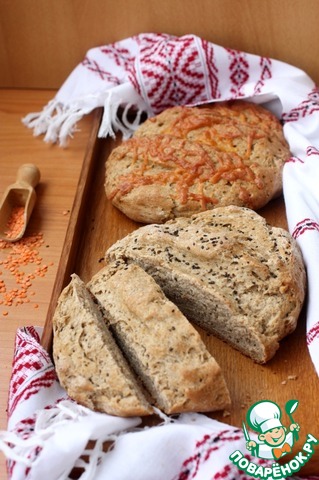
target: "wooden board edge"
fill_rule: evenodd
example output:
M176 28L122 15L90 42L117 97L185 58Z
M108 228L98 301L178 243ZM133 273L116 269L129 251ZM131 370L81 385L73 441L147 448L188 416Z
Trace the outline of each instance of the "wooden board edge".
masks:
M94 112L93 119L93 123L82 165L75 196L66 233L51 297L41 338L41 346L50 354L52 350L53 332L52 318L61 292L70 280L70 275L74 272L76 258L81 236L80 234L85 215L85 205L90 193L90 186L94 170L95 163L99 153L99 144L97 137L102 115L102 109L100 108Z

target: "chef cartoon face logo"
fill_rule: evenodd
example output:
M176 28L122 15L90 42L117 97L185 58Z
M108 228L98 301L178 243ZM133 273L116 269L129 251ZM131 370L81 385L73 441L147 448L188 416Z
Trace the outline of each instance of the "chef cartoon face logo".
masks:
M299 424L295 423L291 414L296 410L299 402L293 400L286 403L286 411L291 422L289 426L284 426L281 422L282 413L280 407L274 402L266 400L255 403L249 408L246 418L249 427L258 434L258 441L250 440L245 424L243 424L243 429L245 434L246 444L246 448L255 456L261 458L277 460L291 451L294 443L299 437L298 433L300 429Z
M242 451L238 450L234 451L229 457L232 463L242 470L249 474L254 478L261 479L284 479L300 470L303 465L310 460L314 452L314 448L319 444L319 440L315 438L312 434L307 434L301 450L291 458L285 463L281 459L286 455L293 451L294 445L299 438L300 425L294 421L293 415L299 404L298 400L289 400L285 406L285 411L288 417L289 421L282 423L282 412L279 406L275 402L268 400L262 400L252 405L247 412L246 419L243 423L243 432L245 441Z

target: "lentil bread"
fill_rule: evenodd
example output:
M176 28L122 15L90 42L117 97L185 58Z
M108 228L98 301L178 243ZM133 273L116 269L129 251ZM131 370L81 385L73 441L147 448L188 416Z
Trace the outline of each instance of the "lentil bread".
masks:
M135 378L106 326L101 313L78 276L72 275L71 281L61 293L53 319L53 331L54 335L53 348L53 355L57 374L60 382L72 399L89 408L114 415L124 416L147 415L152 414L152 409L143 394Z
M124 142L112 151L106 163L105 191L107 196L115 206L135 221L145 223L161 223L180 216L189 216L198 212L232 204L257 210L282 192L282 171L284 163L291 155L279 120L265 108L249 102L239 100L230 102L218 102L205 107L187 107L179 106L168 109L157 116L149 119L139 127L132 138Z
M259 363L267 362L275 353L279 346L279 341L295 329L305 296L305 286L306 274L300 251L295 241L288 232L282 229L269 226L261 216L249 209L236 206L227 206L200 213L188 218L179 218L166 223L143 226L116 243L105 253L107 261L120 259L128 263L138 264L153 277L167 295L182 311L189 319L208 331L216 335Z
M230 402L229 394L219 366L206 348L199 334L174 304L167 299L152 277L137 265L127 265L121 262L115 262L101 269L89 282L88 287L101 306L119 345L145 387L153 398L156 406L168 414L192 411L201 412L219 410L229 406Z

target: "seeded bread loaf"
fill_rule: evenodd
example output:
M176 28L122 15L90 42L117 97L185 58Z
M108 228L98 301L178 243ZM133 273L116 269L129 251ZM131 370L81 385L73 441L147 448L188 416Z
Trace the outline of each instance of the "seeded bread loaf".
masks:
M207 350L199 334L173 303L168 300L154 280L137 265L126 265L121 262L114 262L97 273L87 286L103 308L104 314L121 349L154 400L155 405L167 414L191 411L201 412L219 410L229 406L230 402L229 394L219 366Z
M261 106L244 101L214 103L206 107L174 107L166 110L157 116L149 119L138 128L133 137L113 150L106 162L106 173L105 186L106 194L115 206L135 221L146 223L162 223L170 219L182 216L190 216L195 213L217 207L232 205L244 206L256 210L262 207L282 191L282 171L284 163L290 156L288 145L283 135L282 127L278 119L271 113Z
M53 319L53 331L54 335L53 348L53 355L57 374L60 382L72 399L89 408L114 415L124 416L147 415L152 414L152 409L143 394L135 378L107 328L100 312L80 278L73 274L70 284L61 293Z
M300 251L295 241L288 232L282 229L269 226L263 218L250 209L234 206L218 208L195 215L190 218L179 218L163 224L143 226L116 243L105 253L107 261L119 260L139 265L154 278L166 294L181 310L190 319L206 330L216 335L259 363L267 362L275 353L279 346L279 341L295 329L305 296L305 270Z

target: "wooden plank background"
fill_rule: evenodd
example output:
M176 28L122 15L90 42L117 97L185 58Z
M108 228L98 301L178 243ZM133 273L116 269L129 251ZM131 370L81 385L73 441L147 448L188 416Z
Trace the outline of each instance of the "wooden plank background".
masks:
M193 33L221 45L279 59L299 67L306 71L315 81L319 81L318 61L319 55L319 0L147 0L0 0L0 87L45 88L58 88L70 72L82 59L89 48L119 40L143 32L164 32L177 35Z

